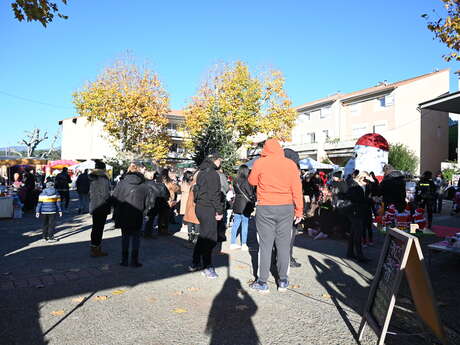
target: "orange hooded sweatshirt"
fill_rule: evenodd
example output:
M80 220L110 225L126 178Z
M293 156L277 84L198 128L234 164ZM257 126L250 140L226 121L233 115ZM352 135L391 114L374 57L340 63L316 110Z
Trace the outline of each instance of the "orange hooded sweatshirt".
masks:
M303 201L302 188L299 170L295 163L291 160L284 157L284 152L279 143L276 139L268 139L265 144L261 154L261 158L257 159L254 164L248 179L250 184L257 187L257 193L258 205L288 205L295 204L295 217L302 217L303 213Z

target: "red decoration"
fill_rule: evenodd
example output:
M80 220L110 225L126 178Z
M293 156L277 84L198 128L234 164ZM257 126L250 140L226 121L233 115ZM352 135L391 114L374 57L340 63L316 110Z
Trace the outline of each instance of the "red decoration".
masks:
M386 139L382 136L376 133L370 133L364 135L357 140L356 145L369 146L378 148L385 151L389 151L389 145Z

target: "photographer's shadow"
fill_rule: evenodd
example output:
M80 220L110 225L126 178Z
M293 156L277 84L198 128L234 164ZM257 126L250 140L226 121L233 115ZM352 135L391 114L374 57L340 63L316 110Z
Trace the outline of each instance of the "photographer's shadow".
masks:
M205 333L211 335L210 345L241 344L252 345L261 344L251 317L256 314L258 308L251 296L243 289L239 280L231 277L228 277L221 291L214 299L209 315Z

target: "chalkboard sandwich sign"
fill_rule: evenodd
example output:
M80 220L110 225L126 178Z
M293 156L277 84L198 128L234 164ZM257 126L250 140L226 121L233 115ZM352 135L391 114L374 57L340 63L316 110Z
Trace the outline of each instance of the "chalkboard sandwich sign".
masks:
M441 324L428 274L424 264L423 254L417 237L410 235L403 231L391 228L387 233L379 261L376 273L373 280L361 323L359 331L359 340L361 340L367 323L374 330L378 337L378 345L383 345L390 322L403 274L406 276L417 312L420 317L442 343L446 344L446 338Z

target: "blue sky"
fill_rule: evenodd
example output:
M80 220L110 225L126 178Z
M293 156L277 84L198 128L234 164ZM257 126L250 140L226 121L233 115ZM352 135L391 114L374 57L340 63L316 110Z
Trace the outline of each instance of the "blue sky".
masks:
M338 91L347 92L375 85L379 81L387 80L391 82L431 72L435 69L450 68L452 73L460 68L458 63L446 63L441 55L449 51L434 39L420 15L435 9L443 13L440 0L405 0L369 1L355 0L305 1L270 1L220 1L82 0L69 0L68 6L61 6L63 13L69 15L69 20L57 19L45 29L38 23L16 22L7 0L0 2L0 62L2 69L0 76L0 147L17 144L24 131L37 126L53 133L58 130L58 120L74 115L71 93L92 79L124 51L130 50L139 61L149 60L151 66L159 75L170 95L172 109L180 109L186 105L211 66L216 63L244 60L253 68L273 67L282 71L286 78L286 88L295 106ZM452 75L451 90L458 89Z

